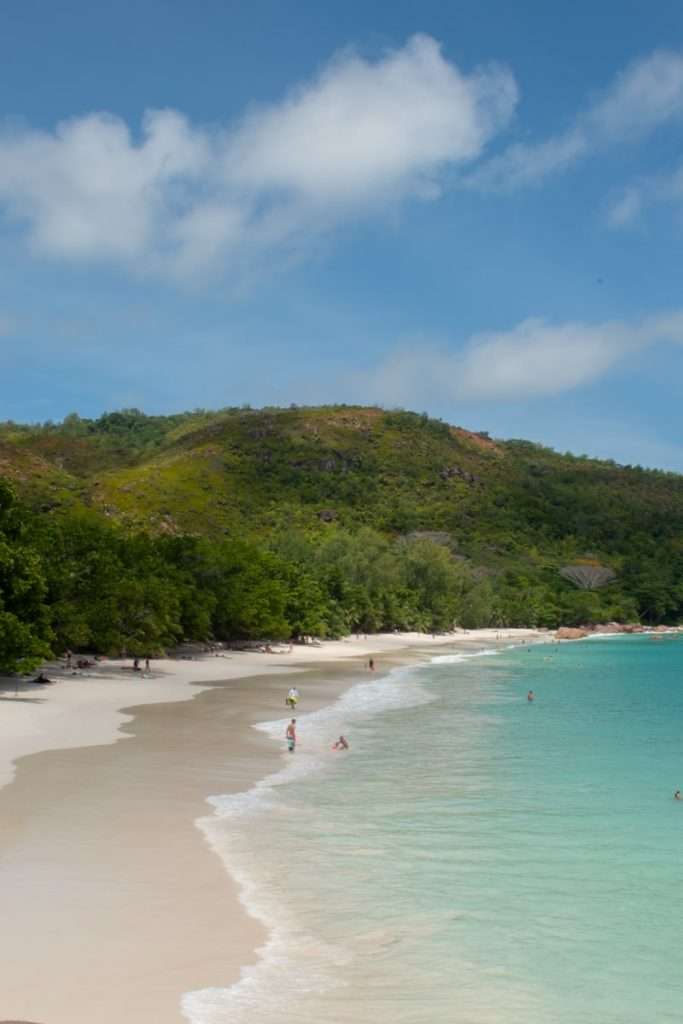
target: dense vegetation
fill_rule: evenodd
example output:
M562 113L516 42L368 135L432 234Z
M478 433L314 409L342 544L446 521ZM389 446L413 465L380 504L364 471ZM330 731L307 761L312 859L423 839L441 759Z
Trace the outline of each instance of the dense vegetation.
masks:
M0 668L9 669L34 664L50 650L76 649L147 655L184 639L273 637L403 628L439 631L453 625L559 625L610 620L677 621L683 617L683 477L557 453L525 441L498 442L413 413L346 407L315 409L238 409L152 418L132 409L88 421L71 414L62 424L0 425L0 580ZM599 590L578 590L559 570L574 563L606 566L617 578Z

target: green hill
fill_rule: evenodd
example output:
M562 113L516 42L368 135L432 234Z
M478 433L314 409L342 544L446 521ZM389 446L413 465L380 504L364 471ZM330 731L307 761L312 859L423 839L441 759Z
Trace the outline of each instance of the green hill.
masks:
M412 413L349 407L203 411L168 417L147 417L136 411L110 414L94 421L69 417L62 425L39 427L0 426L0 473L13 480L26 499L58 506L79 501L130 527L176 533L260 535L293 526L309 531L329 529L330 523L353 530L364 524L390 536L422 531L448 532L453 543L468 556L497 566L515 552L534 563L540 550L557 563L588 552L621 557L628 554L635 538L648 546L683 533L683 476L557 453L526 441L498 441Z
M130 410L88 420L72 415L62 423L37 426L0 425L0 474L12 483L32 520L36 536L48 529L69 530L67 520L107 523L117 537L139 537L196 544L251 545L262 554L291 560L292 544L299 545L295 565L312 565L321 586L319 559L326 559L335 545L361 537L393 551L437 549L467 575L468 614L473 622L558 624L621 615L652 621L677 621L683 614L683 476L558 453L526 441L500 441L409 412L340 406L317 408L232 409L157 417ZM560 567L577 562L606 566L616 572L616 580L600 591L577 592L559 573ZM378 625L393 624L385 607ZM334 628L361 622L347 617ZM293 623L284 615L282 632Z

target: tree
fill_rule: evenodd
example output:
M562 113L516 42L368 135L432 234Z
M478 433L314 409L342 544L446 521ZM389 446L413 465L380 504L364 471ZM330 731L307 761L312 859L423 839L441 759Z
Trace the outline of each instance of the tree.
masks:
M13 489L4 481L0 479L0 672L28 671L49 655L52 636L49 624L49 614L45 599L46 587L39 556L25 540L25 513L18 504Z
M414 595L417 607L423 612L425 628L431 631L441 631L451 629L462 612L466 590L471 582L469 572L462 562L457 561L446 547L430 540L417 540L404 545L403 552L407 590Z
M287 588L282 578L283 567L280 561L271 553L245 543L232 542L218 546L215 550L216 576L212 584L216 600L213 622L215 636L226 639L234 637L255 638L263 637L282 638L291 636L291 627L286 617Z
M577 588L585 590L595 590L605 586L615 580L617 575L612 569L598 564L584 563L564 567L559 570L561 576L574 584Z

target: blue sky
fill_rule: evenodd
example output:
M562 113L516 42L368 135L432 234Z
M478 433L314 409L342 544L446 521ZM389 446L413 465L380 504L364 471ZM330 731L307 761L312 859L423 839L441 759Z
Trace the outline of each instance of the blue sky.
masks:
M2 419L40 421L134 405L154 413L201 407L347 401L414 408L465 426L630 462L682 470L683 300L680 285L683 224L683 15L678 4L502 2L358 4L148 0L105 5L6 0L0 37L0 369L4 386Z

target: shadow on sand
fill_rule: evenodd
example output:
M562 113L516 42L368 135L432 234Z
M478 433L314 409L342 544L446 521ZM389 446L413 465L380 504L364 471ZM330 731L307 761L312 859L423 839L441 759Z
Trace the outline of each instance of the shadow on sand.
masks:
M0 702L21 702L31 704L45 703L46 702L45 698L37 698L21 697L17 696L13 693L11 694L3 693L0 697ZM0 1024L14 1024L16 1022L0 1021Z
M21 693L32 693L43 690L54 684L57 680L50 680L39 682L35 679L5 678L0 681L0 698L12 695L16 696ZM0 1020L0 1024L7 1024L4 1021Z

